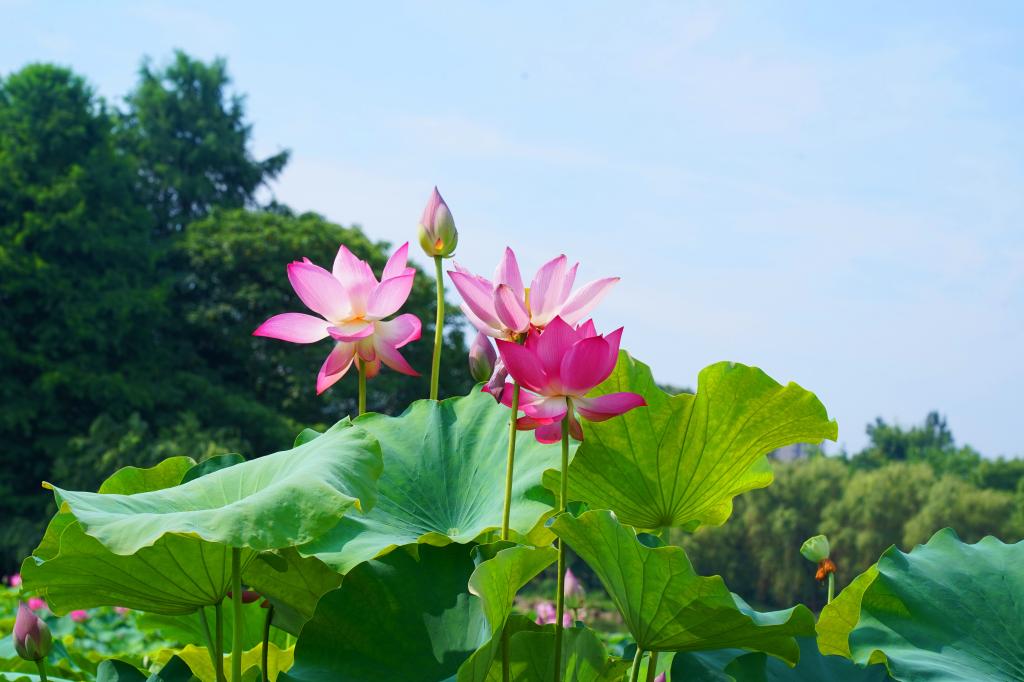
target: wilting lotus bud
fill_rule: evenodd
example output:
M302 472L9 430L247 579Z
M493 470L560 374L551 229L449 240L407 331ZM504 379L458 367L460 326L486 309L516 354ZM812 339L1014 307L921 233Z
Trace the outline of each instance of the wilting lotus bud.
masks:
M435 187L429 201L424 210L418 227L420 244L427 255L433 257L439 256L444 257L450 256L454 253L458 239L458 234L449 208Z
M52 637L49 629L45 622L41 619L27 606L22 603L19 607L12 635L16 652L21 658L31 661L39 661L46 657L52 646Z
M477 382L486 382L491 379L497 358L496 352L493 347L488 336L478 332L469 350L469 367L472 378Z
M830 556L830 547L828 539L825 535L817 535L806 540L803 544L800 550L801 554L811 562L818 563Z

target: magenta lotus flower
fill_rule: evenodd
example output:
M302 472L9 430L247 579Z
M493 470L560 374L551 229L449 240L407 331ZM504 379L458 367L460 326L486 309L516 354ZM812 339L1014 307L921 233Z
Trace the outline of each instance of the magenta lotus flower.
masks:
M15 650L20 658L31 661L39 661L46 657L52 646L52 637L49 629L45 622L35 614L31 608L22 603L20 603L12 635Z
M20 574L13 574L7 578L8 585L11 587L17 587L21 586L22 582L22 578Z
M257 328L252 334L302 344L314 343L330 336L336 344L323 364L317 378L317 394L321 393L342 378L354 362L363 366L368 377L376 376L382 363L399 372L413 376L419 375L397 350L420 337L421 323L413 314L406 314L384 321L405 303L411 291L415 270L406 266L408 247L407 242L390 257L378 282L367 262L358 258L342 244L330 272L306 259L288 264L288 277L296 293L306 306L321 317L300 313L286 313L273 316Z
M44 609L48 609L48 606L44 599L37 597L31 597L28 601L28 608L34 611L36 611Z
M68 614L71 620L77 623L83 623L87 621L90 617L89 613L85 610L73 610Z
M528 290L524 286L515 253L508 247L496 270L493 281L476 275L458 265L449 274L463 300L462 311L478 331L498 339L515 340L532 328L543 329L557 316L570 325L574 325L588 314L619 279L614 277L593 281L572 292L578 263L569 268L567 259L563 254L543 265L534 277Z
M503 340L497 340L498 350L510 375L522 386L519 408L526 414L517 420L517 428L524 430L534 429L536 439L543 443L554 443L562 438L562 419L568 415L570 434L577 440L583 440L582 429L574 413L569 410L569 400L578 414L591 421L603 421L646 404L642 396L628 391L587 398L586 394L610 375L617 361L622 327L605 336L598 335L592 322L588 320L575 329L559 317L554 317L542 333L533 329L523 345ZM511 406L511 391L507 386L500 397L504 404Z

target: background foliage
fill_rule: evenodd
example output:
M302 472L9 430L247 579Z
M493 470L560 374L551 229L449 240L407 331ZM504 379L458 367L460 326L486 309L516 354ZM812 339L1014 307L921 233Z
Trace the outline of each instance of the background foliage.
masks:
M118 107L102 101L82 77L63 67L37 63L0 79L0 359L0 559L0 570L11 572L41 537L43 519L52 514L51 497L38 484L47 477L72 488L93 489L111 469L127 465L150 465L168 456L236 451L252 456L287 448L303 426L326 426L354 410L356 381L344 381L317 399L313 381L326 352L325 343L302 348L248 336L270 314L303 309L285 277L285 263L304 257L329 265L341 241L380 269L391 246L369 239L358 226L343 227L314 214L299 215L265 197L265 185L286 166L287 151L261 160L252 155L243 98L232 92L224 61L205 63L178 52L165 68L143 64L137 86ZM411 381L386 371L370 385L369 409L390 413L427 393L427 378ZM425 340L433 335L433 279L421 272L405 309L421 318ZM462 361L443 365L442 395L467 392L471 383ZM457 316L452 315L447 337L449 359L464 357L465 345ZM405 356L419 371L429 371L430 343L412 343ZM418 216L410 216L410 236Z

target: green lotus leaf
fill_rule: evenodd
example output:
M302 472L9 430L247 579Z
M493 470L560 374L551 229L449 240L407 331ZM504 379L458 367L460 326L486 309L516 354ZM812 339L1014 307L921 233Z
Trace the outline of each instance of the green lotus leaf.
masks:
M244 463L245 459L242 455L235 453L227 453L229 454L216 455L208 458L190 469L181 480L180 483L187 483L192 480L196 479L222 469L228 468L237 464Z
M619 659L610 658L598 635L593 630L583 627L574 627L564 630L562 650L562 670L559 679L563 682L619 682L630 666L630 662ZM554 643L553 624L539 630L527 629L512 634L510 640L510 667L511 679L517 682L555 682L553 657ZM502 673L500 660L495 660L485 682L502 682Z
M173 616L153 613L143 613L136 617L136 627L141 631L155 632L163 639L181 646L192 645L205 648L207 644L205 625L198 611L190 614ZM261 644L267 609L261 608L260 601L243 605L242 644L244 649L251 649ZM222 610L223 630L229 641L232 637L234 617L231 603L225 603ZM287 648L286 634L274 627L271 631L271 641L278 644L280 648ZM206 606L203 610L212 633L216 616L214 607Z
M175 657L186 664L191 674L199 682L216 682L217 677L209 652L206 648L189 645L174 653ZM271 642L267 653L269 678L272 682L282 678L281 674L293 664L294 648L282 648ZM242 652L242 680L263 680L261 668L262 644ZM225 655L223 661L223 673L230 676L230 655Z
M910 682L1013 681L1024 679L1024 546L1024 541L1009 545L989 536L974 544L963 543L950 528L937 532L927 543L905 553L892 546L876 563L876 574L859 585L860 594L853 593L839 610L823 611L819 625L819 637L823 631L836 638L848 631L849 656L860 665L884 660L894 679ZM849 613L860 597L859 618L852 630L848 630Z
M340 585L342 576L315 557L303 557L293 548L287 548L274 555L262 554L248 566L243 575L244 582L268 599L274 606L274 625L297 636L305 623L312 617L319 599L324 595Z
M618 609L638 646L645 651L696 651L734 647L765 652L795 664L800 653L794 637L814 633L814 619L809 610L802 606L770 613L757 613L729 591L719 576L703 577L697 575L682 548L673 546L650 548L639 542L634 530L619 523L610 511L588 511L579 517L561 513L551 527L595 572Z
M876 563L858 576L829 604L824 607L816 627L819 650L826 655L836 655L850 658L849 634L855 628L860 617L861 603L864 593L878 576L878 568Z
M501 634L512 611L516 593L533 578L557 560L557 551L551 547L535 547L515 546L507 542L499 542L491 545L479 546L473 550L474 559L480 562L469 579L468 586L470 592L479 598L483 612L490 627L490 640L478 649L461 667L458 674L458 682L481 682L487 678L493 662L500 652Z
M482 601L468 593L467 584L475 568L469 547L453 543L447 546L413 545L359 565L347 574L340 588L327 594L319 601L314 616L304 627L296 645L294 667L278 679L299 682L377 682L384 680L416 682L437 682L454 680L459 667L480 646L490 639L492 630L485 617Z
M681 679L690 682L883 682L891 679L884 666L877 665L862 667L840 656L827 656L820 654L814 637L799 637L800 659L795 667L761 653L750 653L740 649L729 649L706 652L685 652L676 654L672 661L671 674L673 679Z
M143 673L134 666L123 661L115 659L110 659L102 661L98 666L96 673L96 682L146 682L148 676Z
M399 417L367 413L353 422L376 438L382 447L385 466L377 487L378 504L366 515L347 516L328 534L300 548L302 554L313 554L343 574L354 566L399 546L414 543L440 545L471 542L501 525L508 436L509 410L484 393L475 391L469 395L440 401L424 400L415 402ZM518 534L527 535L553 506L553 496L542 485L543 470L559 463L559 446L538 444L531 434L523 433L518 437L510 525Z
M100 606L122 606L148 612L172 615L191 613L205 605L219 603L230 586L231 548L182 535L168 535L133 555L125 556L114 554L86 532L72 513L63 510L52 519L38 548L22 564L23 589L46 599L50 608L57 614ZM196 463L188 457L173 457L147 469L129 467L119 470L102 484L100 494L119 498L174 487ZM256 553L245 551L242 558L246 566Z
M370 434L341 421L320 437L298 447L225 468L172 488L128 495L74 492L53 488L88 533L115 554L130 555L169 534L187 535L229 547L264 551L305 543L334 527L350 509L369 510L376 501L375 483L382 469L381 450Z
M815 395L794 384L780 385L758 368L726 362L711 365L699 373L697 394L669 395L656 386L649 367L621 351L619 361L611 376L594 390L593 396L628 390L643 395L649 407L635 409L618 418L584 425L585 438L570 467L570 498L587 502L593 509L611 509L623 523L646 530L676 525L691 528L701 524L720 525L732 512L732 497L749 490L769 485L773 476L764 456L772 450L793 443L816 443L837 437L837 426ZM547 487L557 490L559 475L552 470L545 479Z

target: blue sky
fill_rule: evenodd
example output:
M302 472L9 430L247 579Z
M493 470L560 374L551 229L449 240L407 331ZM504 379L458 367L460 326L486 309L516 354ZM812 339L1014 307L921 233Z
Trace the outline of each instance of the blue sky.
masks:
M779 381L795 381L816 392L840 423L840 442L853 450L864 444L864 424L878 415L909 426L934 408L946 414L956 437L990 454L1024 454L1024 73L1024 4L1010 2L817 3L260 3L26 2L0 0L0 73L35 60L71 64L113 102L130 90L143 55L165 62L175 46L201 58L225 55L239 91L246 93L259 154L291 148L294 160L273 189L279 200L344 223L360 222L373 237L399 242L414 238L414 225L434 183L442 189L461 231L458 259L474 271L491 272L504 245L515 247L528 271L561 252L581 261L581 278L624 277L595 318L601 328L625 325L624 346L653 366L660 380L693 386L700 367L724 359L758 365Z

